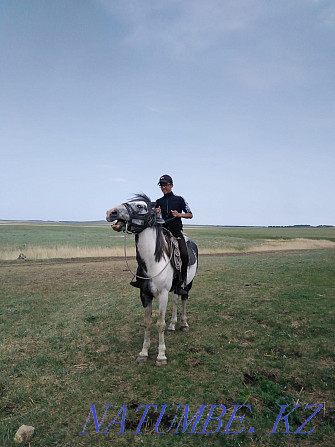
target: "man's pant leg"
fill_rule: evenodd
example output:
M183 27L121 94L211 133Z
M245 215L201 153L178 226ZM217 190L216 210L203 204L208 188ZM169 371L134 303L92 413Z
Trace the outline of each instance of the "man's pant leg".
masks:
M182 280L185 281L187 276L187 271L189 260L188 252L185 239L184 238L182 234L177 238L178 242L180 253L182 263L181 272Z

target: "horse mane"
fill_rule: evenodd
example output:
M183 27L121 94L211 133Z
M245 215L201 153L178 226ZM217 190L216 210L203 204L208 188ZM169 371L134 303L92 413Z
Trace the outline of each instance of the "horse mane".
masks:
M131 202L136 201L142 201L146 202L147 205L152 205L152 201L151 200L146 194L142 193L136 193L138 194L134 194L134 195L130 200Z
M130 202L137 201L142 201L146 203L149 215L148 227L156 229L156 239L155 254L154 252L156 262L160 261L165 253L169 255L168 251L168 247L166 243L165 237L163 233L162 224L157 224L156 202L152 202L150 198L146 194L142 193L137 193L131 198Z

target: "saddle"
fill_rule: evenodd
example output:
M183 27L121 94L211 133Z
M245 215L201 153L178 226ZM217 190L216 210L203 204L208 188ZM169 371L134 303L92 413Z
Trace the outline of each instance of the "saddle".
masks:
M171 256L171 263L175 269L180 272L181 270L182 262L180 254L178 239L167 229L163 227L163 233L168 246L169 250L172 249L172 256L170 251L169 255ZM184 235L184 238L186 243L189 259L189 266L193 265L197 262L198 256L198 251L197 247L192 240L188 237Z

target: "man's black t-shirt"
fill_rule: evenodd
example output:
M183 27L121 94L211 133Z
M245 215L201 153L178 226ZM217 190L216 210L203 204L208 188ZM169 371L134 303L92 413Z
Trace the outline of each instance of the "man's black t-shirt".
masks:
M192 213L192 212L188 204L183 197L175 195L172 191L162 197L156 201L156 207L160 206L162 213L162 217L165 221L164 226L168 229L173 233L178 233L183 229L182 220L180 217L175 217L171 214L171 210L176 210L180 213L184 212L188 213Z

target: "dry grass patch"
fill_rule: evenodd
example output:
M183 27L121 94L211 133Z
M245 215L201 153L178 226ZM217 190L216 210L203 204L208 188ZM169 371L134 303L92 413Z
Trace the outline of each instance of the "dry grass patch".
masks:
M17 260L21 252L28 259L35 260L42 259L66 259L79 258L102 257L117 257L124 256L124 247L78 247L64 246L48 247L30 246L21 251L10 248L0 250L0 260ZM135 247L127 248L127 256L135 256Z
M300 238L295 239L287 240L282 239L280 240L265 240L262 244L257 246L257 251L266 251L273 250L277 251L286 250L296 250L328 248L333 249L335 248L335 242L327 240L316 240ZM249 251L255 251L252 247L246 250Z
M257 242L258 243L250 242L250 245L244 244L245 245L240 244L240 247L233 247L206 249L199 249L200 254L208 254L241 253L245 252L249 253L258 252L279 251L294 250L328 249L335 249L335 242L327 240L316 240L310 239L299 238L290 240L284 239L277 240L269 239Z

